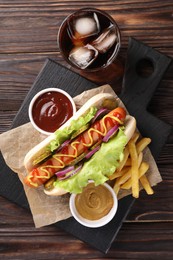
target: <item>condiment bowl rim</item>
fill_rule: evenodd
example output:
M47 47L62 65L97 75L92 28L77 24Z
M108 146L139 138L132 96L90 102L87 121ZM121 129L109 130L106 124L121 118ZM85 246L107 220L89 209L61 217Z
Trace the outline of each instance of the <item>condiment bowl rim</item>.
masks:
M41 90L34 95L30 102L28 109L28 113L30 121L32 125L36 130L45 135L51 135L52 133L53 132L49 132L42 129L38 126L37 125L34 121L33 119L32 110L34 104L38 97L47 92L51 92L49 91L61 93L65 95L70 101L72 105L73 109L73 115L75 114L76 110L76 106L74 101L72 97L65 91L62 89L53 87L51 88L46 88L42 90Z
M77 211L76 207L75 206L75 198L77 194L71 194L69 202L69 205L72 216L81 224L87 227L93 228L97 228L103 226L107 224L112 220L116 213L118 208L118 200L114 190L113 189L108 183L104 183L100 185L104 185L111 193L112 194L114 203L112 208L108 214L100 219L96 220L90 220L86 219L81 216L80 215Z

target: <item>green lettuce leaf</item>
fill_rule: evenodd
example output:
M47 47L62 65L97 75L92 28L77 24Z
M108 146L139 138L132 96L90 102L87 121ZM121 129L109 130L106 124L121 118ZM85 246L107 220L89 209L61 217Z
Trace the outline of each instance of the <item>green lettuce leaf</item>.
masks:
M127 138L125 134L124 133L123 128L120 128L116 136L112 138L106 143L102 143L101 147L98 152L95 153L89 161L85 162L80 172L76 175L68 179L60 181L58 180L54 183L55 187L64 189L68 192L73 193L81 193L83 188L87 185L88 181L88 180L92 180L96 183L94 184L97 185L102 184L107 181L109 176L114 173L114 172L118 166L123 157L123 151L125 146L127 142Z
M51 151L52 152L58 148L64 141L69 139L73 133L79 130L84 126L91 121L91 120L95 115L97 111L97 108L95 107L91 107L89 111L86 115L82 116L78 119L76 120L72 120L70 126L64 128L63 130L59 129L55 132L56 138L50 143L49 148Z

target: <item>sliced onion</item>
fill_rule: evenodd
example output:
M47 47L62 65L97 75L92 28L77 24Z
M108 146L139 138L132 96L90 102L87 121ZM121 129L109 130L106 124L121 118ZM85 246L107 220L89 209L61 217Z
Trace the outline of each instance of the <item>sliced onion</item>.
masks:
M103 140L103 142L108 142L110 138L114 136L117 131L119 127L119 125L114 125L116 126L112 127L104 137Z
M74 166L71 166L63 168L64 169L55 173L55 174L58 178L61 177L74 170Z
M83 165L82 164L75 169L76 170L71 171L71 173L70 174L66 174L63 178L63 176L58 179L60 180L64 180L69 178L73 176L78 173L81 169Z
M92 124L97 120L104 116L105 115L110 112L110 110L106 108L100 108L95 115L91 122Z
M86 154L85 158L88 159L92 157L100 148L100 145L97 146L92 150Z
M63 148L64 147L68 145L71 141L69 138L68 140L64 141L58 148L56 151L57 152Z

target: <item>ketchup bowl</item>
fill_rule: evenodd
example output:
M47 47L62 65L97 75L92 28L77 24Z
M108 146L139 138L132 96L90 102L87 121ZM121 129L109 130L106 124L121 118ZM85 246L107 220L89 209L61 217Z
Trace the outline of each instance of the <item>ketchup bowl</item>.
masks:
M28 112L29 114L29 118L34 128L43 134L48 135L52 134L54 132L73 116L76 111L76 107L74 102L72 98L68 93L61 89L57 88L47 88L43 90L42 90L35 95L32 99L30 103Z

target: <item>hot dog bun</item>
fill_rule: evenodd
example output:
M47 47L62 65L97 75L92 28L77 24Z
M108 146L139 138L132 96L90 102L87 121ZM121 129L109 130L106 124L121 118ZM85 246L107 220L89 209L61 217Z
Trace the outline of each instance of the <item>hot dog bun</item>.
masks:
M69 126L72 120L77 120L82 116L83 116L88 113L91 107L95 107L98 109L107 106L105 105L107 100L111 100L115 103L116 102L116 98L110 94L106 93L101 93L94 96L90 99L76 112L74 116L67 121L60 129L62 130L66 127ZM52 140L54 140L56 135L53 133L43 141L36 146L27 153L24 160L24 165L27 171L30 172L34 169L34 160L35 160L47 151L47 148ZM124 123L125 128L124 132L127 137L127 143L131 138L136 128L136 122L135 118L127 114ZM44 191L47 195L54 196L59 196L64 194L68 192L62 188L58 187L57 189L57 187L50 190L44 189ZM110 105L110 102L107 103Z
M132 137L135 131L136 127L136 122L135 118L129 115L126 116L125 125L124 123L125 127L125 131L124 131L127 137L127 144L129 141ZM67 191L61 188L56 188L57 187L53 188L54 189L47 191L49 190L44 189L45 194L51 196L59 196L63 195L67 193Z
M98 108L98 109L102 107L104 100L110 99L115 100L115 97L108 93L101 93L94 96L87 101L74 115L74 116L69 119L65 124L60 127L60 129L63 129L70 124L72 120L76 120L81 116L86 114L90 108L90 107L94 106ZM46 151L47 146L49 145L52 140L54 140L55 136L55 133L53 133L32 149L27 153L24 159L24 165L27 171L30 172L33 168L33 161Z

